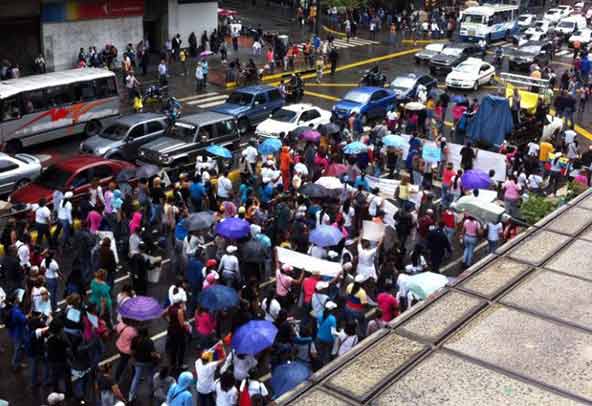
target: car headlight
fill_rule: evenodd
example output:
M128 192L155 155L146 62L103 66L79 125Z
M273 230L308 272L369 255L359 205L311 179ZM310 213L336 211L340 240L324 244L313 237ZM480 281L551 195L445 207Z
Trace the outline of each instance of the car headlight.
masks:
M144 157L146 154L144 150L140 150L138 154L139 156Z

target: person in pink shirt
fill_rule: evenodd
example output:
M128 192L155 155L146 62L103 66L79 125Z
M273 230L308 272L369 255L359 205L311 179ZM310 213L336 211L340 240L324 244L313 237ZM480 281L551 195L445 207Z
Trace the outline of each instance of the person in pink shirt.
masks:
M92 234L96 234L99 230L101 225L103 216L96 210L98 209L94 209L89 212L89 213L87 217L87 222L89 225L89 229Z
M115 328L119 336L115 344L120 356L120 359L115 374L115 381L118 382L128 365L132 353L131 346L133 339L139 334L136 328L121 321Z
M201 308L198 306L195 313L195 330L198 336L198 348L200 350L209 348L215 341L216 319L205 309Z
M463 224L462 234L461 238L464 245L463 266L468 268L472 263L475 248L477 244L480 232L481 232L481 226L479 222L473 217L469 215L464 221Z
M280 267L279 264L276 267L276 296L278 300L281 304L283 308L286 308L290 305L289 300L289 294L292 288L292 285L297 285L301 283L303 279L304 273L301 273L300 277L297 279L288 274L293 271L292 265L284 264Z
M521 187L517 182L514 175L510 175L502 187L504 191L504 207L506 211L510 216L515 217L519 217L518 207L518 203L520 199Z

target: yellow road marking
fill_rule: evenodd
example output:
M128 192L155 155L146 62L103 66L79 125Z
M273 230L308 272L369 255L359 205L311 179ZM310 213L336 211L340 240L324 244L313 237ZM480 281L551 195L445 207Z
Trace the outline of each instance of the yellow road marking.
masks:
M322 26L323 30L324 30L335 35L337 35L345 37L346 35L346 33L340 32L332 29L324 25Z
M306 91L304 91L304 95L325 99L331 101L338 101L342 99L336 97L323 94L314 92Z

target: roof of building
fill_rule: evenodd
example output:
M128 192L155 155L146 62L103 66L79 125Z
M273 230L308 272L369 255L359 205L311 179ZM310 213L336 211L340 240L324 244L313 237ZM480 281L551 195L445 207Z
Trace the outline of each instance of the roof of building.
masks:
M464 272L453 284L394 320L389 326L366 339L343 357L332 362L316 373L305 383L278 399L279 405L371 405L378 406L415 404L420 405L561 405L591 404L592 400L592 293L592 200L591 189L553 213Z

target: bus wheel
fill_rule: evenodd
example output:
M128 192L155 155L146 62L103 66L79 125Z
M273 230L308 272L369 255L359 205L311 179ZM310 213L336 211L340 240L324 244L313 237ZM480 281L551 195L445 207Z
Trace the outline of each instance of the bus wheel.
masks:
M100 123L96 120L91 120L91 121L87 123L85 127L84 132L86 136L91 137L97 135L100 131L102 127Z
M22 143L20 140L11 140L9 141L8 141L5 148L5 152L9 153L10 154L15 154L21 152L23 148Z

